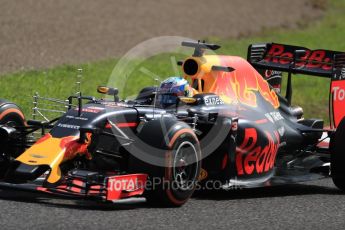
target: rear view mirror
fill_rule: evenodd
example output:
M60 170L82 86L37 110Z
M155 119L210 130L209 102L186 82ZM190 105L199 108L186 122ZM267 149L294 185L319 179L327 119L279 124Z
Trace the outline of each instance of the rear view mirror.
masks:
M113 95L114 97L114 101L116 102L120 101L119 100L118 96L117 96L119 92L117 88L115 88L104 86L98 86L97 88L97 92L102 94L109 95Z
M97 92L102 94L111 95L116 95L118 94L118 90L119 89L110 87L104 86L98 86L97 88Z

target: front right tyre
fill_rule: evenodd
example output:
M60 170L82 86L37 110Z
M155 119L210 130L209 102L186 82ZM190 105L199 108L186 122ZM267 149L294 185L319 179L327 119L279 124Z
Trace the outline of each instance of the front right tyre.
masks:
M21 147L20 148L20 143L11 143L14 141L9 138L8 132L15 132L15 127L20 127L25 126L25 119L23 114L19 107L13 103L7 101L0 98L0 126L5 127L0 129L0 178L2 178L6 172L11 160L16 157L25 150Z
M336 131L331 139L330 147L331 153L331 176L334 183L338 188L345 192L345 142L344 144L345 138L345 119L344 117L338 126Z

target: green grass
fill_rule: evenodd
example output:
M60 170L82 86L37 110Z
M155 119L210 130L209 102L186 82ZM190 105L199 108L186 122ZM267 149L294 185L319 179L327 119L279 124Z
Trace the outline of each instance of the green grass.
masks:
M164 54L157 57L157 56L138 64L131 73L121 73L116 76L112 72L117 60L114 59L78 65L65 65L50 69L44 70L30 71L7 74L0 77L0 83L1 87L0 98L6 98L20 105L27 115L31 114L32 102L32 95L36 92L43 96L62 98L66 98L75 91L75 86L77 71L78 68L83 68L83 73L82 90L85 95L90 95L97 96L96 89L97 85L106 85L113 82L115 86L123 83L123 79L129 78L121 93L121 97L135 94L143 85L150 85L155 84L152 78L140 71L140 67L144 67L162 78L175 75L174 71L171 64L170 55ZM306 22L301 22L302 28L286 30L285 28L263 31L261 35L247 38L237 39L222 39L211 37L206 40L222 45L219 54L226 54L237 55L245 57L248 45L252 43L273 41L279 43L284 43L305 46L312 49L319 48L338 50L345 51L345 0L330 0L326 12L325 17L321 20L309 23L305 26ZM295 76L293 80L293 87L294 91L293 104L302 106L305 111L306 117L322 117L327 120L328 110L328 102L329 80L315 77ZM184 56L176 55L176 59L179 60Z

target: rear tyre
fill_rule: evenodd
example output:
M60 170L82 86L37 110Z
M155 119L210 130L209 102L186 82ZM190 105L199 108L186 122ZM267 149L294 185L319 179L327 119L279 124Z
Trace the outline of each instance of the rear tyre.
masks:
M334 183L337 187L343 191L345 191L345 146L344 142L345 138L345 119L344 117L338 126L336 131L331 141L330 150L331 148L331 173L332 179Z
M144 154L149 154L153 157L159 158L159 160L151 163L149 160L139 159L134 156L131 157L130 166L133 172L142 173L147 173L149 177L148 183L144 194L147 200L150 204L162 206L177 207L185 204L192 195L195 189L201 169L201 153L198 140L193 131L187 124L175 121L166 120L165 125L168 131L164 134L159 120L155 120L149 122L144 126L139 135L140 140L146 144L156 148L158 151L148 152Z

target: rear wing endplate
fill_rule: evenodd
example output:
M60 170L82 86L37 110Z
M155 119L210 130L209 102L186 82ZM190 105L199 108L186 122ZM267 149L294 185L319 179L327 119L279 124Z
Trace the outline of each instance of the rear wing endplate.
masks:
M343 53L335 55L334 59L333 72L331 84L330 89L330 107L331 105L330 111L333 111L330 113L331 117L330 121L331 120L333 124L333 127L337 127L345 115L345 53Z

